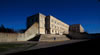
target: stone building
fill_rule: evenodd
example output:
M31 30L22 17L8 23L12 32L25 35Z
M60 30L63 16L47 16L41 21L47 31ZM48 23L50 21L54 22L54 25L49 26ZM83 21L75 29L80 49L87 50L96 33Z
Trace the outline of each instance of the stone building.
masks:
M74 25L70 25L69 30L71 32L77 32L81 33L84 32L84 29L81 24L72 24Z
M74 33L81 32L84 32L84 28L79 24L74 24L69 26L69 25L65 23L50 15L48 16L44 15L40 13L27 17L27 25L26 23L27 27L27 28L25 32L23 33L0 33L0 42L7 42L22 41L29 41L30 40L35 41L33 40L42 41L61 41L70 40L70 38L66 35L62 35L65 34L69 34L70 36L70 34L76 36L74 37L77 38L77 34L73 34ZM72 34L71 33L72 31L73 33ZM78 34L79 38L80 38L80 37Z
M69 32L68 33L69 29L69 25L64 23L64 22L61 21L54 17L50 15L51 16L47 16L46 19L46 33L49 34L60 34L60 35L64 34L68 34Z
M46 16L40 13L38 13L38 14L30 16L27 18L27 29L31 27L34 23L37 23L38 25L37 29L38 27L38 34L45 34L45 20Z
M69 32L68 33L69 29L69 25L64 23L64 22L61 21L54 17L50 15L51 16L46 16L40 13L29 17L28 16L27 23L27 28L30 28L28 27L33 26L31 25L37 22L39 26L38 27L38 34L60 34L60 35L64 34L68 34Z

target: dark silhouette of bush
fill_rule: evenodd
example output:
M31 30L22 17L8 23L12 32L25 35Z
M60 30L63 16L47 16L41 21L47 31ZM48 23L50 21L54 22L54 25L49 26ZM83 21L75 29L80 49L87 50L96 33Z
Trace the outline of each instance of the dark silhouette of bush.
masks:
M13 29L7 28L5 28L3 24L0 26L0 32L11 33L16 33Z
M17 32L19 33L23 33L27 30L26 29L22 29Z

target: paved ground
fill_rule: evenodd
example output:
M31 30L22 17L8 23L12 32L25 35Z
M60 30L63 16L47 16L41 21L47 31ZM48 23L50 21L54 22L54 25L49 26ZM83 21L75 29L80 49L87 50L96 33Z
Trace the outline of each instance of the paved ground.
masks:
M96 55L98 53L100 54L99 51L100 50L100 45L99 44L100 44L100 39L97 39L97 40L88 40L89 41L85 40L85 41L82 41L80 42L80 40L78 40L78 42L75 43L75 41L77 41L77 40L72 40L68 42L68 41L65 41L65 42L59 42L59 43L67 43L63 45L55 46L54 47L49 47L49 48L36 49L34 50L33 46L32 48L30 48L31 50L28 50L28 51L18 52L18 53L12 53L12 54L8 54L8 55L19 55L20 54L20 55L68 55L68 54L74 54L74 55L80 54L81 55L84 54L84 55L87 55L87 53L89 53L89 55L92 54ZM46 45L48 46L49 45L44 43ZM42 46L42 44L40 44L40 46ZM39 46L39 45L36 45ZM70 42L70 43L69 43ZM74 43L73 42L74 42ZM68 44L67 44L68 43ZM55 44L56 45L56 44ZM33 50L32 50L33 49Z
M52 47L61 45L74 43L79 42L86 41L88 40L68 40L66 41L53 42L37 42L39 43L35 46L28 48L30 49L25 50L25 51L38 49L43 48Z
M0 42L0 55L4 55L9 53L13 53L23 51L29 48L30 47L32 47L36 45L38 43L36 42L30 42L26 41L28 42L24 41L26 42ZM8 46L5 46L6 45ZM3 51L3 49L4 49L4 50Z
M63 45L68 44L76 43L86 41L88 40L67 40L69 41L65 41L53 42L36 42L32 41L22 42L14 42L10 43L12 42L4 43L0 43L1 44L26 44L24 45L28 44L32 44L37 43L37 45L33 46L25 46L25 48L21 48L16 50L16 49L11 50L0 54L1 55L2 54L3 55L17 52L26 51L35 50L43 48L54 47Z

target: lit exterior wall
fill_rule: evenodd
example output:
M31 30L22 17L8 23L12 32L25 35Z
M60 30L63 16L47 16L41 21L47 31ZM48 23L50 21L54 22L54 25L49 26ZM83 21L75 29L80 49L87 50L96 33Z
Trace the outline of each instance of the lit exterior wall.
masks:
M46 24L47 22L46 26L48 34L60 34L60 35L64 34L68 34L69 32L69 25L66 24L52 16L47 16L46 19Z
M85 32L83 27L80 25L80 32Z
M27 23L27 28L28 28L36 22L38 23L38 34L60 34L60 35L64 34L68 34L69 32L69 25L64 23L56 18L52 16L46 16L40 13L29 17L28 16Z
M38 23L38 34L45 34L45 18L46 16L40 13L32 16L29 16L27 19L27 29L31 27L34 23Z
M39 14L39 30L40 34L45 34L45 18L46 16L42 14Z

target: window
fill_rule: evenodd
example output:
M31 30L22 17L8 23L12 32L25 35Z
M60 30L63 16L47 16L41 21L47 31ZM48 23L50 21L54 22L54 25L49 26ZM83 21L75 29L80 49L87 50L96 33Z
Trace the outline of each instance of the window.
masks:
M53 27L54 27L53 23L52 26Z
M56 20L55 23L56 25Z
M51 31L54 32L54 30Z
M55 40L56 40L55 36L54 39Z

